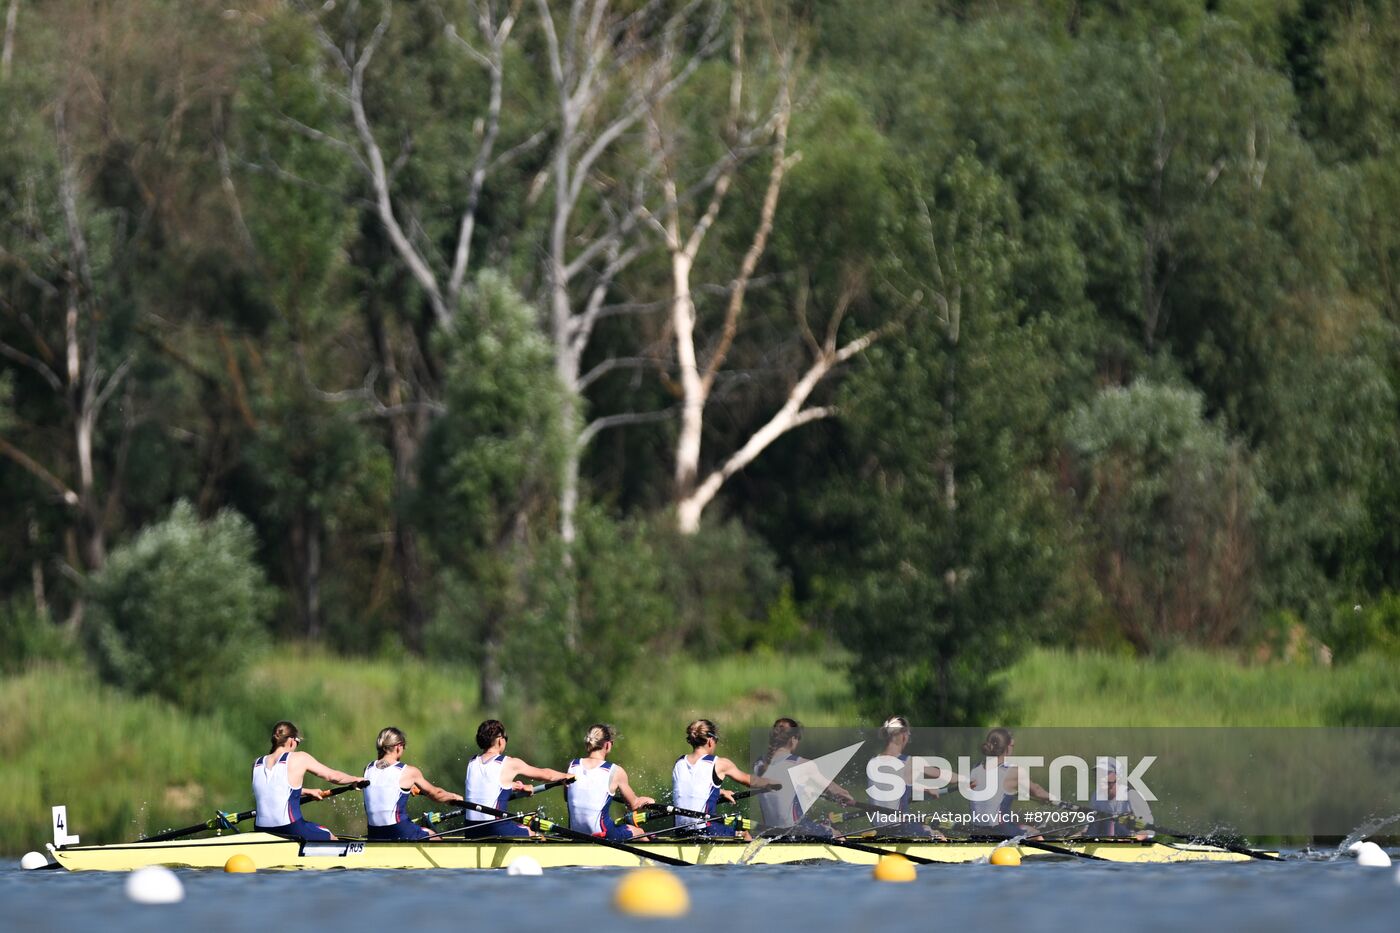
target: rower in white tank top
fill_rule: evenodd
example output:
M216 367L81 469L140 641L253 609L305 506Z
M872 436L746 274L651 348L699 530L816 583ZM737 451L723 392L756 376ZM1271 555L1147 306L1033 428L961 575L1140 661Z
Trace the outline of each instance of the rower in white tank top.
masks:
M371 828L393 826L407 819L407 804L412 791L401 786L405 765L402 761L386 767L379 767L377 762L369 762L364 771L364 777L369 783L363 792L367 824Z
M679 809L691 810L712 814L720 798L722 779L716 772L716 755L706 754L693 761L686 756L678 758L673 768L672 781L672 804ZM676 826L692 826L702 822L697 818L676 816ZM711 835L718 827L714 824L710 824Z
M987 793L989 788L994 788L986 800L968 799L974 819L973 834L1018 836L1032 828L1018 824L1011 803L1023 794L1028 798L1051 803L1057 803L1043 787L1028 780L1021 786L1017 767L1005 763L1005 759L1014 753L1015 740L1010 730L1001 727L990 730L980 749L986 761L971 769L967 776L966 787L980 797Z
M302 799L325 799L330 791L303 787L305 775L310 773L327 781L343 785L359 784L360 778L325 766L308 753L298 750L304 738L295 725L287 720L274 724L269 752L253 762L251 782L256 811L254 823L257 829L303 840L332 840L336 838L326 827L304 820L301 810Z
M410 797L417 791L438 802L462 804L464 799L432 784L419 768L401 760L407 744L403 731L391 726L381 730L376 740L377 759L367 765L364 771L366 786L363 793L369 840L419 840L437 838L409 818L407 805Z
M781 835L831 836L830 826L806 818L792 769L808 760L797 753L803 738L803 726L794 719L780 716L771 727L765 756L754 763L753 774L777 786L776 790L758 795L763 830L779 830ZM853 806L856 800L841 785L833 781L822 783L823 777L814 772L809 776L803 793L813 800L820 794L845 806Z
M725 777L745 786L766 786L772 782L752 776L738 768L731 760L714 755L718 737L716 726L710 720L698 719L688 725L685 739L692 749L690 753L677 759L672 772L672 804L677 808L713 814L721 796L733 803L733 795L720 787ZM676 827L690 827L709 836L737 836L736 828L719 820L708 821L693 817L685 817L677 814Z
M505 811L513 790L531 794L533 788L517 779L522 777L550 782L568 780L568 775L552 769L534 767L523 760L504 754L508 738L504 725L496 720L485 720L478 727L476 741L482 753L469 760L464 781L465 801L500 811ZM466 813L467 824L479 826L466 834L510 837L527 837L535 834L519 822L468 809Z
M643 832L634 824L616 824L609 809L613 801L620 798L632 812L654 803L652 798L637 795L631 788L626 770L608 759L618 735L612 726L600 723L590 726L585 735L585 756L572 761L566 771L574 780L565 787L570 826L573 830L608 839L626 840Z

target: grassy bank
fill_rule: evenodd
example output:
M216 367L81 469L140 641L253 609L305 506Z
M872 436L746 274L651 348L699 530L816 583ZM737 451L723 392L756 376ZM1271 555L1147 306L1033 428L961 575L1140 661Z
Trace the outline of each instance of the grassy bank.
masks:
M276 718L294 718L308 734L306 750L336 767L357 772L371 756L373 736L385 724L399 725L410 735L409 757L439 783L456 788L480 711L475 678L465 669L411 661L391 663L307 655L256 665L239 693L221 699L212 713L196 716L154 700L130 697L101 685L86 670L48 666L0 681L0 742L7 751L0 767L0 851L15 853L40 846L48 837L49 805L67 803L75 830L91 841L114 841L208 817L213 810L247 807L250 760L265 749L265 731ZM1400 677L1379 658L1336 669L1288 666L1243 667L1228 659L1188 653L1160 661L1039 650L1022 659L1008 674L1009 721L1025 725L1323 725L1400 724ZM792 715L813 726L860 722L838 659L752 655L702 663L686 660L663 661L638 678L612 718L624 735L616 756L628 765L640 790L664 784L686 721L701 715L717 720L730 755L743 755L748 729L767 726L776 715ZM506 710L514 752L543 764L560 764L574 750L546 748L526 712ZM360 805L354 794L307 810L310 817L347 828L361 825Z

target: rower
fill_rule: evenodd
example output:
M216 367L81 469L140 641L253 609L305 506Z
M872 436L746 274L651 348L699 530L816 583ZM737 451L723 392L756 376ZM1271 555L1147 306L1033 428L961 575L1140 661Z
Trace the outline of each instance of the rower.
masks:
M464 803L463 798L437 787L426 779L419 768L405 763L402 758L406 745L406 735L396 727L385 727L379 734L376 741L377 759L366 766L364 776L367 785L363 791L369 840L416 840L437 837L408 818L407 803L410 796L420 792L440 803Z
M943 776L942 770L934 766L925 766L919 775L914 775L914 767L907 750L912 738L912 729L907 717L896 715L886 719L876 734L883 744L879 757L894 759L901 763L900 768L891 774L892 778L896 773L903 783L904 791L897 800L880 800L876 793L877 785L873 782L866 787L867 800L874 806L885 810L889 823L878 828L883 832L896 835L908 835L912 833L943 839L942 833L927 824L905 819L902 814L910 813L915 783L926 778L936 780ZM943 794L938 788L925 786L924 793L931 793L936 798ZM962 777L955 772L950 775L950 783L960 781Z
M552 769L537 768L519 759L503 754L509 737L501 721L491 719L481 723L476 734L476 742L482 753L469 759L465 777L465 801L499 810L505 810L513 790L530 793L531 787L517 779L522 777L548 781L567 780L569 775ZM536 834L520 824L468 809L465 814L466 823L493 823L473 831L469 829L465 836L529 837Z
M629 809L634 811L656 802L653 798L638 795L631 789L626 770L607 759L618 736L614 728L606 723L589 726L585 738L585 756L571 761L567 773L575 779L565 790L571 829L605 839L626 840L643 832L637 825L620 825L613 822L609 807L615 798L620 797Z
M1132 823L1152 824L1152 815L1150 806L1137 790L1129 786L1120 795L1117 760L1109 757L1100 757L1097 761L1095 791L1086 806L1108 817L1088 823L1079 835L1092 838L1130 836L1142 841L1152 837L1152 833L1141 829Z
M672 803L677 808L713 814L720 798L734 803L733 793L721 787L723 780L728 778L744 786L765 786L775 783L760 777L756 778L742 771L729 759L715 756L718 735L715 723L699 718L688 725L685 739L691 747L691 752L678 758L673 768L672 781ZM736 829L717 820L704 824L697 818L676 816L676 827L694 826L697 834L722 837L736 836Z
M1031 798L1050 803L1058 803L1042 786L1028 780L1023 789L1019 782L1019 769L1003 762L1014 751L1014 737L1009 729L999 727L990 730L981 746L985 761L971 770L967 777L967 787L974 791L985 791L993 783L1001 789L985 800L969 799L973 820L972 828L975 834L1012 836L1027 832L1030 828L1018 824L1011 804L1023 792Z
M270 752L254 761L252 772L252 788L256 811L255 826L256 830L308 841L328 841L336 838L326 827L306 821L302 816L300 803L303 798L321 800L329 795L329 791L302 787L304 778L308 772L329 782L342 785L360 784L362 779L323 765L308 753L298 750L304 740L298 728L290 721L280 721L273 727Z
M829 826L805 819L801 803L796 793L795 783L790 774L792 767L808 761L796 753L804 735L802 725L794 719L782 717L775 721L771 729L765 754L754 763L754 774L781 785L781 790L759 796L760 813L765 830L778 829L785 835L831 836L832 832ZM817 791L846 806L854 806L855 798L838 784L832 782Z

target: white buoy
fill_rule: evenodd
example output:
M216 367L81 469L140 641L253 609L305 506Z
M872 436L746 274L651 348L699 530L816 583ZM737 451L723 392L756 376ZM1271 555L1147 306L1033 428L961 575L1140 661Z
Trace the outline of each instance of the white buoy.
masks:
M541 865L533 857L523 855L513 859L507 868L507 874L511 876L540 876L543 872Z
M136 870L127 877L125 888L128 898L136 903L147 904L173 904L183 900L184 894L182 882L174 872L162 866L151 866Z
M36 851L30 851L23 856L20 863L23 870L34 870L46 867L48 864L48 860L46 856Z
M1364 867L1390 867L1392 863L1390 856L1378 845L1369 841L1361 844L1356 850L1357 865Z

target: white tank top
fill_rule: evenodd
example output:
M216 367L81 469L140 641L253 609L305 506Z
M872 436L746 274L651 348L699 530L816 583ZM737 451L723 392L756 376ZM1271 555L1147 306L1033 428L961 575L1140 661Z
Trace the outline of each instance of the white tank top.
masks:
M467 801L500 810L504 810L509 799L510 787L502 787L500 776L506 756L498 755L485 761L478 755L471 758L468 763L465 778L464 796ZM480 822L497 819L497 817L467 809L465 816L467 820Z
M714 807L719 798L720 783L715 773L715 755L705 755L692 765L685 756L678 758L673 768L672 781L672 803L676 808L704 812L709 814L714 812ZM699 823L699 819L677 816L675 826L686 826Z
M270 769L264 767L267 756L260 757L254 763L252 773L252 786L255 808L255 827L276 828L285 826L302 819L300 807L301 787L293 788L289 784L287 762L290 753L284 751Z
M792 766L801 762L802 758L794 754L776 754L770 763L765 764L762 758L754 762L753 773L781 784L781 789L757 796L764 828L790 828L802 817L794 783L789 773Z
M976 791L982 792L986 791L988 779L995 782L999 791L991 795L990 799L982 800L969 800L970 809L973 814L989 818L998 815L1005 817L1012 815L1012 805L1015 795L1004 791L1006 774L1012 770L1012 765L1000 764L991 778L987 777L985 764L974 767L968 774L969 786ZM980 826L1006 824L1006 820L974 824Z
M566 786L566 797L569 815L569 824L571 829L592 834L605 834L612 826L609 809L613 796L610 786L612 778L612 762L605 761L598 765L588 766L580 759L573 759L566 772L575 776L574 782Z
M412 791L402 789L401 782L405 766L403 762L382 768L372 761L365 769L363 775L370 783L363 791L367 825L377 827L392 826L407 819L407 803Z

